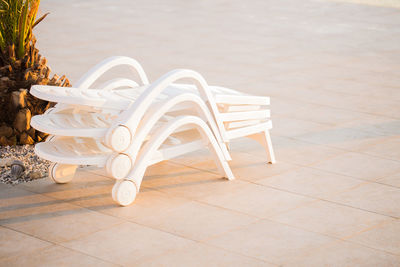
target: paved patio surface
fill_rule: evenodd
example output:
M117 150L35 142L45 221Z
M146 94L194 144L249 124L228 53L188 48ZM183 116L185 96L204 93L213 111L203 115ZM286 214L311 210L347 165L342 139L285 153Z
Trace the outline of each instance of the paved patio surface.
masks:
M41 2L42 11L52 13L37 29L40 50L47 58L54 71L68 76L73 82L92 65L109 55L127 55L140 60L152 80L171 69L184 67L199 70L211 84L222 85L252 93L271 96L274 128L272 136L278 162L275 166L267 164L264 151L253 141L240 140L232 144L233 159L231 166L237 179L231 182L221 179L206 151L152 166L146 173L141 191L133 205L123 208L115 205L110 196L113 181L94 168L80 169L72 184L60 185L44 180L13 186L0 185L0 266L278 266L400 266L400 258L400 13L398 9L337 2L284 0L280 1L104 1L53 0Z

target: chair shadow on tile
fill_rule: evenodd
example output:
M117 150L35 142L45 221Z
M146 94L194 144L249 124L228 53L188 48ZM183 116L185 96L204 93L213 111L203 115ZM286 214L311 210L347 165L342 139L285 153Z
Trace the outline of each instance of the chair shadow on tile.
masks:
M0 225L8 225L31 222L31 221L42 220L50 218L59 217L74 214L91 212L89 210L76 206L66 204L64 200L54 200L46 202L36 203L29 205L9 206L5 208L0 209Z

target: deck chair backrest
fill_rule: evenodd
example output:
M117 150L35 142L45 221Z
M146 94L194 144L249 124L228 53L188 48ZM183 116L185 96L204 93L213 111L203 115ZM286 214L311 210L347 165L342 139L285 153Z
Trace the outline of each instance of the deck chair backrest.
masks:
M133 73L137 73L141 80L142 85L150 84L146 74L143 69L141 65L135 60L131 58L122 56L115 56L106 59L102 61L93 67L78 80L73 86L83 89L89 88L96 80L106 72L117 66L129 66Z

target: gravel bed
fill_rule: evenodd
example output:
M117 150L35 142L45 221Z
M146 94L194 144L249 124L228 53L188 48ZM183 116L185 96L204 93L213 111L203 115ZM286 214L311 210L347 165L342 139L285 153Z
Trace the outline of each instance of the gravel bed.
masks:
M48 176L48 170L50 163L49 161L39 158L34 152L34 145L24 145L22 146L10 146L0 147L0 183L11 184L17 184L32 181L32 180L44 178ZM22 174L16 180L11 174L11 165L14 160L18 160L22 162L25 168Z

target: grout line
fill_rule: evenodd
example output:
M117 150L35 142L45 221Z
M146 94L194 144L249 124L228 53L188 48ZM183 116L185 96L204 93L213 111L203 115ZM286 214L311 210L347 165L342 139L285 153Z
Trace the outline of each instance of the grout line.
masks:
M394 172L386 175L382 177L377 178L377 180L368 180L361 178L352 176L323 169L318 168L313 165L329 160L339 157L343 156L344 153L356 153L356 154L359 152L349 151L344 151L344 149L342 154L336 154L321 160L318 160L309 164L300 164L295 162L285 161L279 161L282 162L287 163L293 165L300 167L299 168L286 170L280 173L265 177L266 178L272 177L278 175L285 174L283 173L291 172L297 169L302 168L308 168L322 172L326 172L332 174L345 177L354 179L365 182L370 182L387 186L395 188L400 189L400 187L388 184L377 182L380 180L398 173L399 169ZM251 154L250 152L240 151L243 153L248 154L254 156L259 156L257 155ZM250 181L252 180L247 180L243 179L243 180L252 182ZM390 160L396 162L398 161Z
M297 101L298 102L303 102L309 104L319 105L328 107L333 108L340 109L340 110L356 112L365 114L369 115L373 115L378 117L382 117L390 119L394 119L398 120L400 117L394 117L382 114L374 113L370 112L362 111L355 109L339 107L327 104L320 105L322 104L318 103L306 101L305 101L302 99L299 100L298 98L294 97L288 97L284 95L277 94L272 97L275 97L284 98ZM340 95L350 96L352 96L345 93L335 92L336 93ZM327 90L321 89L322 90L326 91ZM314 90L316 89L312 89L310 90ZM394 100L393 103L395 102Z
M362 181L372 182L383 185L400 189L400 187L388 184L378 182L378 181L391 176L398 173L400 170L397 170L392 173L385 175L382 177L377 178L377 180L368 180L357 177L344 174L335 172L314 167L315 164L336 158L342 156L346 153L352 153L370 156L371 157L388 160L396 163L400 161L381 157L363 153L357 151L345 150L339 148L333 147L323 144L311 143L291 137L285 136L280 136L282 137L295 140L296 141L304 142L315 145L319 145L324 147L332 148L343 152L343 153L330 156L325 158L321 160L318 160L309 164L300 164L296 162L284 161L280 161L287 163L298 166L310 168L316 170L346 177L356 179ZM253 156L260 156L251 153L247 151L239 151ZM378 143L374 144L367 145L372 146L380 144ZM271 176L279 175L280 174L275 174ZM288 171L280 173L281 174ZM294 170L287 170L292 171ZM384 142L386 141L381 141ZM264 177L267 178L269 177Z
M122 219L126 220L126 222L133 223L149 229L155 230L156 231L161 232L180 238L191 241L197 243L205 245L205 244L211 246L208 244L201 241L203 240L199 240L193 239L189 237L181 235L180 234L161 229L158 228L153 226L146 225L142 223L138 222L132 220L132 221L127 219L121 218ZM226 251L236 253L240 255L258 260L260 260L267 263L271 263L262 259L254 257L250 255L243 254L235 251L231 251L224 248L219 248ZM166 254L171 252L171 251L175 251L180 249L173 249L168 252L166 252ZM230 231L227 231L223 233L227 233ZM166 255L165 254L161 254L164 255Z
M97 257L83 252L78 250L72 249L64 246L59 243L56 243L52 241L44 239L40 237L35 236L28 233L23 232L17 229L10 228L10 227L5 225L1 225L1 227L3 227L7 229L24 235L29 236L32 238L40 240L51 244L45 247L36 249L30 252L26 253L26 255L29 255L34 253L38 251L42 251L46 249L50 248L54 246L59 246L76 252L104 262L107 262L113 264L117 264ZM22 255L19 253L18 255L13 255L7 256L0 258L0 262L1 261L5 259L11 259Z
M396 256L398 256L399 255L382 249L381 249L358 243L348 239L347 237L339 237L320 232L315 231L296 226L285 223L280 222L269 218L267 218L263 220L269 221L280 224L288 226L292 228L294 228L302 230L308 232L325 236L336 240L335 242L339 241L346 242L371 249L389 254ZM389 222L388 220L383 222L377 225L383 224L385 222ZM357 233L353 236L355 236L359 233ZM366 231L370 230L368 229L368 227Z
M391 215L385 214L370 210L365 209L358 207L352 206L348 204L339 202L337 202L327 199L320 198L302 194L300 193L287 190L270 186L267 185L257 184L258 185L275 189L281 191L298 195L305 197L312 198L316 200L322 201L338 205L347 207L352 208L366 212L371 213L395 219L400 219L400 217L393 216ZM337 195L342 193L352 191L353 189L366 184L373 183L371 182L366 182L355 186L343 191L337 192L329 195L332 196ZM310 202L303 206L305 206L310 205L317 201L311 202ZM284 213L286 212L281 212Z

